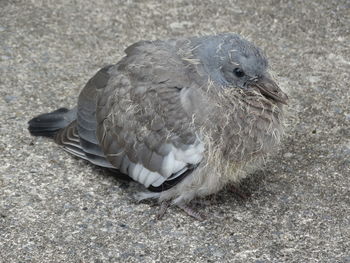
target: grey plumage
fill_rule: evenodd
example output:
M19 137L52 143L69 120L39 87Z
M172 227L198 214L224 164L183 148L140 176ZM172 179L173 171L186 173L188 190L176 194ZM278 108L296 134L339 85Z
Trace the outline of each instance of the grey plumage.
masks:
M268 63L261 50L235 34L221 34L209 36L164 41L142 41L132 45L125 50L126 55L119 63L102 68L87 84L80 94L77 109L62 112L54 128L50 128L51 113L37 117L29 122L29 129L33 135L43 135L48 130L51 135L56 132L54 140L68 151L93 163L105 167L118 169L154 192L143 192L138 195L139 199L153 197L161 201L171 200L177 204L185 204L197 196L205 196L216 192L230 182L237 183L261 160L278 145L283 131L283 104L287 102L287 97L271 78L268 72ZM38 122L40 118L47 121Z

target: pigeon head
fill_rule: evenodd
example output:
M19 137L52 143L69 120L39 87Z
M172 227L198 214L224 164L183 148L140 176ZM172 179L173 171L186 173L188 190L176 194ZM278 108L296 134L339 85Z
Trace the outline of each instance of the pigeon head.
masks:
M268 72L268 62L262 51L252 43L242 38L236 34L221 34L217 35L205 37L197 39L195 52L202 64L205 72L215 84L227 89L238 88L247 92L257 92L269 100L281 103L286 104L288 97L271 78Z

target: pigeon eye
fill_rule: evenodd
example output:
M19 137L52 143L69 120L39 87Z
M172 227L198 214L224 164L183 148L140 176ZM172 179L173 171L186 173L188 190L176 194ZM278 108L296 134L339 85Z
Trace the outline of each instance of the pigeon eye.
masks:
M242 69L238 68L236 68L233 70L233 74L234 73L236 77L240 78L244 76L245 74Z

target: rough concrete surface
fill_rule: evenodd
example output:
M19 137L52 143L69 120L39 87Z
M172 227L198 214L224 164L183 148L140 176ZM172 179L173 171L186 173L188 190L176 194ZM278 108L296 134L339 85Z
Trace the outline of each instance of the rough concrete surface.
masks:
M131 0L123 1L101 0L0 0L0 108L1 112L0 141L1 160L0 175L0 262L266 262L350 262L350 91L350 4L349 0L317 1L256 1L252 0L172 1ZM272 67L281 86L290 96L287 121L287 133L279 152L242 184L243 189L252 193L251 199L241 200L226 190L207 201L208 205L200 205L208 216L205 222L195 221L177 208L171 208L162 221L154 220L158 207L151 202L135 203L133 193L141 189L136 183L116 179L113 175L75 158L64 152L49 139L31 137L27 131L27 121L35 115L61 107L74 105L79 91L87 80L101 67L119 61L126 46L140 39L164 39L178 36L206 34L223 31L238 32L262 47L270 59Z

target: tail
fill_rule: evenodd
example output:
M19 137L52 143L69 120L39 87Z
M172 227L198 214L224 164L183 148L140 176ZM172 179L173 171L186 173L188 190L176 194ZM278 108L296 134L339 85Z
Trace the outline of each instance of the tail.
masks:
M39 136L52 137L61 129L65 127L69 124L76 119L77 112L76 108L69 110L65 108L60 108L52 112L40 115L32 119L28 122L29 126L28 129L32 136Z

